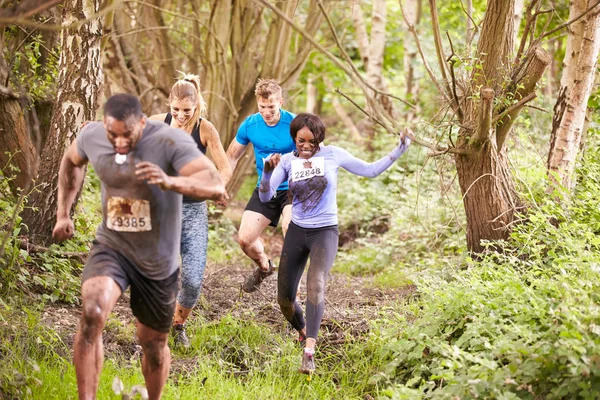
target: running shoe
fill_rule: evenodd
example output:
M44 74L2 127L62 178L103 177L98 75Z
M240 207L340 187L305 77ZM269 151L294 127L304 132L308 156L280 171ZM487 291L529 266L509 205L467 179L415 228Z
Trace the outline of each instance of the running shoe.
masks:
M267 271L262 270L260 267L256 267L252 274L247 277L242 287L242 291L249 293L256 291L263 281L265 279L269 276L273 274L276 268L270 259L268 261L269 267Z
M190 345L190 341L186 334L185 328L185 324L177 324L173 326L172 331L174 346L183 348L187 349Z
M314 350L311 349L310 352L306 347L303 353L301 366L299 370L300 373L306 374L310 374L314 373L315 369L314 356Z

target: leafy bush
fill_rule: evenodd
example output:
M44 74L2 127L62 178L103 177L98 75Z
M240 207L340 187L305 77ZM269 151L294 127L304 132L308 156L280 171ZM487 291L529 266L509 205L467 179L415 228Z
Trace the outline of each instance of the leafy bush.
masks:
M570 202L564 206L547 200L531 210L526 223L516 226L510 240L499 244L504 252L487 254L478 262L468 259L465 264L448 267L437 272L430 270L414 277L422 297L408 307L414 321L409 325L403 320L385 332L389 343L382 351L389 360L385 371L372 379L379 382L391 382L383 394L391 398L471 398L528 399L600 398L600 240L597 236L600 225L600 166L595 160L599 154L590 154L580 173L589 178L582 180Z

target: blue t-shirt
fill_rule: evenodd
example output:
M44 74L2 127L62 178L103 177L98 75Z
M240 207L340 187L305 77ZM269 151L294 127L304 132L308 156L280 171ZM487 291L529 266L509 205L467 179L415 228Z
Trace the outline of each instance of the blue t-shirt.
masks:
M295 144L290 135L290 123L296 115L282 109L280 111L280 119L275 126L268 126L259 112L246 118L239 128L236 137L237 142L245 146L251 143L253 144L258 177L257 188L261 180L263 169L263 159L269 155L275 153L285 154L295 150ZM284 181L276 190L288 190L288 182Z

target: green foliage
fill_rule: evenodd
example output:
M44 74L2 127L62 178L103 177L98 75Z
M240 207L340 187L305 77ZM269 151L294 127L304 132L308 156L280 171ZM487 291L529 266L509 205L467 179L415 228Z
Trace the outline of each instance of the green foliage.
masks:
M0 398L36 399L33 393L45 384L45 377L40 367L40 363L52 360L56 368L64 370L69 363L64 357L68 353L65 345L54 330L46 328L42 322L40 310L23 304L16 303L11 307L4 305L0 308L0 336L0 384Z
M45 57L42 53L42 49L45 43L41 34L30 36L19 44L22 46L15 51L11 51L8 47L4 47L4 56L11 68L11 83L13 90L19 93L23 91L27 93L31 101L41 100L50 98L56 91L56 85L58 74L58 52L56 48ZM12 36L16 35L17 27L13 25L7 32L8 40Z
M34 247L22 246L26 239L19 236L22 230L21 220L19 216L26 198L20 200L10 192L7 180L0 181L0 206L2 210L0 224L0 232L6 239L0 272L0 294L7 296L23 292L44 302L60 302L75 303L79 302L81 272L83 259L88 250L96 227L101 219L101 210L99 206L99 185L94 171L90 168L74 220L77 233L76 237L59 245L53 244L45 251L41 251ZM5 231L14 215L15 217L14 228L9 232Z
M532 209L525 223L516 226L509 242L501 243L502 252L485 254L480 261L471 260L436 271L432 270L413 276L420 293L420 299L408 307L414 321L409 325L402 318L384 335L390 340L383 350L389 365L373 380L393 382L384 393L388 398L478 398L521 398L525 399L596 398L600 395L600 282L598 278L600 259L600 240L597 236L600 226L599 196L600 192L598 153L589 156L580 173L590 178L581 182L570 202L564 207L548 200Z

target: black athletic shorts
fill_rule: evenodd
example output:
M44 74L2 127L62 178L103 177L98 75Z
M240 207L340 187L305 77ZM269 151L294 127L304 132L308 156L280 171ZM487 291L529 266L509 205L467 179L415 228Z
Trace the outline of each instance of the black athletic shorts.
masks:
M131 285L130 305L134 316L144 325L167 334L170 330L174 313L178 288L178 270L164 280L154 280L144 277L131 261L112 248L94 241L82 275L82 282L97 276L107 276L113 279L120 287L123 292Z
M261 214L271 220L270 226L277 227L283 208L287 205L292 203L291 197L288 193L288 190L283 190L277 191L275 196L270 201L265 203L261 202L259 195L258 188L255 188L250 199L247 204L245 210L253 211Z

